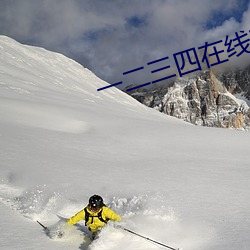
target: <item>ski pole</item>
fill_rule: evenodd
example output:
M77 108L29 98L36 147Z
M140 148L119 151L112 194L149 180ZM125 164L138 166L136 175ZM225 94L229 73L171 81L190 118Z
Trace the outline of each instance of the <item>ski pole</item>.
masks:
M130 230L125 228L121 228L124 230L130 233L145 239L152 242L167 248L173 250L181 250L178 248L174 248L166 245L162 243L156 241L144 236Z
M48 230L48 228L42 224L42 223L37 220L37 223L43 227L45 229L43 230Z

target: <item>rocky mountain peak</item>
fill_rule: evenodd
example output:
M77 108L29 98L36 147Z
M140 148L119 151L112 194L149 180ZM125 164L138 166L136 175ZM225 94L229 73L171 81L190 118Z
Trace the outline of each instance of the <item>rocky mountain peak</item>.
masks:
M197 74L184 77L177 77L172 86L165 89L143 90L140 92L133 93L132 96L141 102L148 106L156 109L166 114L179 118L197 125L216 127L242 129L246 129L250 128L250 109L245 101L238 99L229 92L223 82L219 80L211 69L207 69Z

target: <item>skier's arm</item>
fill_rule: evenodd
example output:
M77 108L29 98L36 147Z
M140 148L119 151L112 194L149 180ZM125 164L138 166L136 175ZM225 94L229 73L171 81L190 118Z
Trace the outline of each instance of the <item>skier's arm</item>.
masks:
M85 212L86 211L82 210L80 211L69 219L67 222L67 224L73 225L80 221L80 220L84 220L85 216Z
M121 216L117 214L112 210L106 207L105 208L105 216L108 220L109 219L113 221L117 221L119 222L123 219L120 217Z

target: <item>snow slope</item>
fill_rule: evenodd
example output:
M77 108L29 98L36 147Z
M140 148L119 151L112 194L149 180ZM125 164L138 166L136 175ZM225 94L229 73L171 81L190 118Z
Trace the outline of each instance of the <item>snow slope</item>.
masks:
M75 62L61 55L39 48L22 45L7 37L0 36L0 210L2 215L0 227L0 249L79 249L102 250L107 249L134 250L141 249L145 250L162 249L161 247L109 225L100 233L100 238L91 244L89 240L84 234L84 223L69 229L63 239L51 239L45 235L41 227L36 223L36 219L53 228L59 220L58 215L67 218L79 211L87 204L89 196L96 193L102 195L107 205L113 209L123 217L123 226L138 233L173 247L180 247L186 250L210 250L214 249L227 250L248 250L250 246L250 200L250 161L249 152L250 136L248 132L199 127L188 124L145 107L114 87L97 93L97 89L108 84Z

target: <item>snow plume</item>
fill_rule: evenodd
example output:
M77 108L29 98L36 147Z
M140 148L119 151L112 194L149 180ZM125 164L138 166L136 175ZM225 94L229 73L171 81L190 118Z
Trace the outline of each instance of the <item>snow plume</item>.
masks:
M180 214L176 214L173 208L166 206L167 203L163 195L148 195L150 194L125 198L107 197L108 202L107 206L119 213L123 217L122 227L128 229L157 241L162 241L170 245L175 246L182 245L188 250L194 249L206 246L206 242L211 240L213 236L213 230L203 223L199 221L185 221ZM78 202L76 203L69 200L65 200L64 194L55 192L51 193L45 185L41 187L37 187L32 190L23 192L19 189L6 184L0 184L0 199L3 204L18 212L27 219L43 221L49 224L49 228L48 237L58 241L57 234L64 226L65 220L76 211L83 208L83 204ZM89 232L85 227L82 221L78 229L70 228L63 237L63 241L74 242L79 242L82 250L90 247L90 249L116 249L121 246L124 249L152 249L157 248L157 244L153 243L142 238L115 227L115 223L110 223L102 231L99 236L98 240L90 245L91 242L88 237ZM61 215L59 217L55 216L57 214ZM126 241L126 247L123 245Z
M27 218L35 221L37 219L44 220L48 220L50 215L57 213L57 212L61 205L62 194L58 192L50 192L46 186L46 185L40 187L36 187L29 190L25 190L25 191L21 189L5 183L0 183L0 201L12 209L18 211L22 215Z

